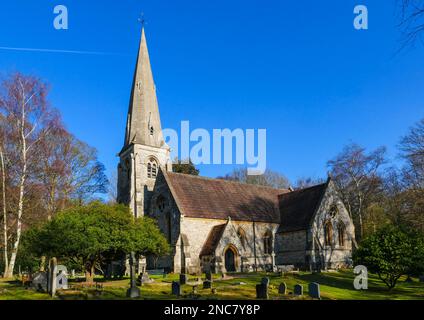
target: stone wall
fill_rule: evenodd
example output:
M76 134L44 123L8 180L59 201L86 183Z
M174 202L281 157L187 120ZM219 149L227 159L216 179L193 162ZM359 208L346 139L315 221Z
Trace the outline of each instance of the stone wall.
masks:
M305 259L307 240L307 234L306 230L302 230L293 232L281 233L277 235L276 265L294 265L297 267L303 267L305 263Z
M120 162L118 166L118 202L129 205L133 213L137 216L142 216L147 213L150 207L150 200L153 194L153 190L156 179L147 177L147 164L151 158L157 163L159 170L159 166L164 170L172 170L172 163L170 160L170 152L168 148L160 148L137 144L130 147L120 155Z

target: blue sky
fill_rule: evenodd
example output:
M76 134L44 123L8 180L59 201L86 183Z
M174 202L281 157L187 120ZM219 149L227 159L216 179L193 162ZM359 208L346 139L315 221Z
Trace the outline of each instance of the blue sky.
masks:
M325 163L350 142L356 142L369 148L386 145L392 158L396 156L396 144L409 127L424 116L424 81L423 46L396 54L399 46L395 0L356 0L286 1L232 0L196 1L192 0L168 1L161 0L149 1L17 0L0 2L0 47L11 47L104 52L108 55L91 55L0 50L0 71L2 75L15 71L35 74L51 84L50 102L61 111L67 128L78 137L98 149L100 159L110 172L116 169L117 159L116 154L122 147L130 90L140 33L139 15L142 10L147 20L146 32L158 96L163 127L178 129L181 120L189 120L191 128L267 128L267 167L282 172L292 180L302 176L326 176ZM369 8L369 29L358 31L353 28L353 7L363 3ZM66 5L69 11L69 30L53 29L53 7L60 4ZM215 177L230 171L232 166L200 166L202 175Z

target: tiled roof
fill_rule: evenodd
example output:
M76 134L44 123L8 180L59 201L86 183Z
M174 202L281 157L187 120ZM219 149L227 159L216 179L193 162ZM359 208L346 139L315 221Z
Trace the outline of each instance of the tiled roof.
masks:
M169 186L181 213L188 217L219 219L226 219L230 216L232 220L280 223L280 219L278 195L289 192L289 190L283 189L276 189L263 186L241 183L220 179L214 179L177 173L168 172L164 172L165 178Z
M280 232L285 232L303 230L308 229L311 220L316 211L327 188L329 182L311 187L279 195L279 205L281 216L281 225L279 229Z

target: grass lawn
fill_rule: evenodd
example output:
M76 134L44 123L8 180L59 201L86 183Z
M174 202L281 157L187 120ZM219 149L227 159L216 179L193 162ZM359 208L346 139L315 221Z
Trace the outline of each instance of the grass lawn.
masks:
M401 278L396 287L391 291L374 275L369 275L368 290L357 291L353 287L354 273L350 270L315 274L300 272L296 274L288 274L282 277L275 274L258 273L254 274L232 274L229 279L222 280L215 274L213 286L218 291L214 295L210 289L203 289L201 283L198 287L196 296L191 296L192 288L190 282L194 281L197 276L189 276L189 284L182 286L183 295L179 299L256 299L255 285L260 283L262 277L266 276L270 278L270 289L269 293L270 299L276 300L291 299L308 299L308 283L317 281L320 285L322 299L342 299L355 300L372 299L376 300L391 299L424 300L424 283L419 283L417 279L410 283L405 282L405 278ZM103 284L103 291L101 295L95 295L94 290L88 289L81 291L72 291L62 294L61 299L126 299L126 291L129 286L129 279L107 281L100 278L95 280ZM177 299L177 297L171 295L171 282L178 279L178 275L171 274L166 277L158 276L152 276L155 281L150 284L144 284L141 288L141 299ZM8 281L0 278L0 299L12 300L29 299L33 300L44 299L52 299L46 294L26 289L17 281ZM302 284L304 288L304 296L299 298L292 295L294 284ZM288 295L278 295L278 287L281 282L285 282L288 287ZM74 281L70 280L71 286Z

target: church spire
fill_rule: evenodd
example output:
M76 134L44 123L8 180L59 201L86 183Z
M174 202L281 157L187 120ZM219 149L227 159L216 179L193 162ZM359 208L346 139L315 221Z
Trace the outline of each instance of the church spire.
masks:
M164 142L161 127L160 118L155 86L152 73L144 28L142 29L139 49L133 81L127 120L124 149L131 144L139 144L157 147L164 147Z

